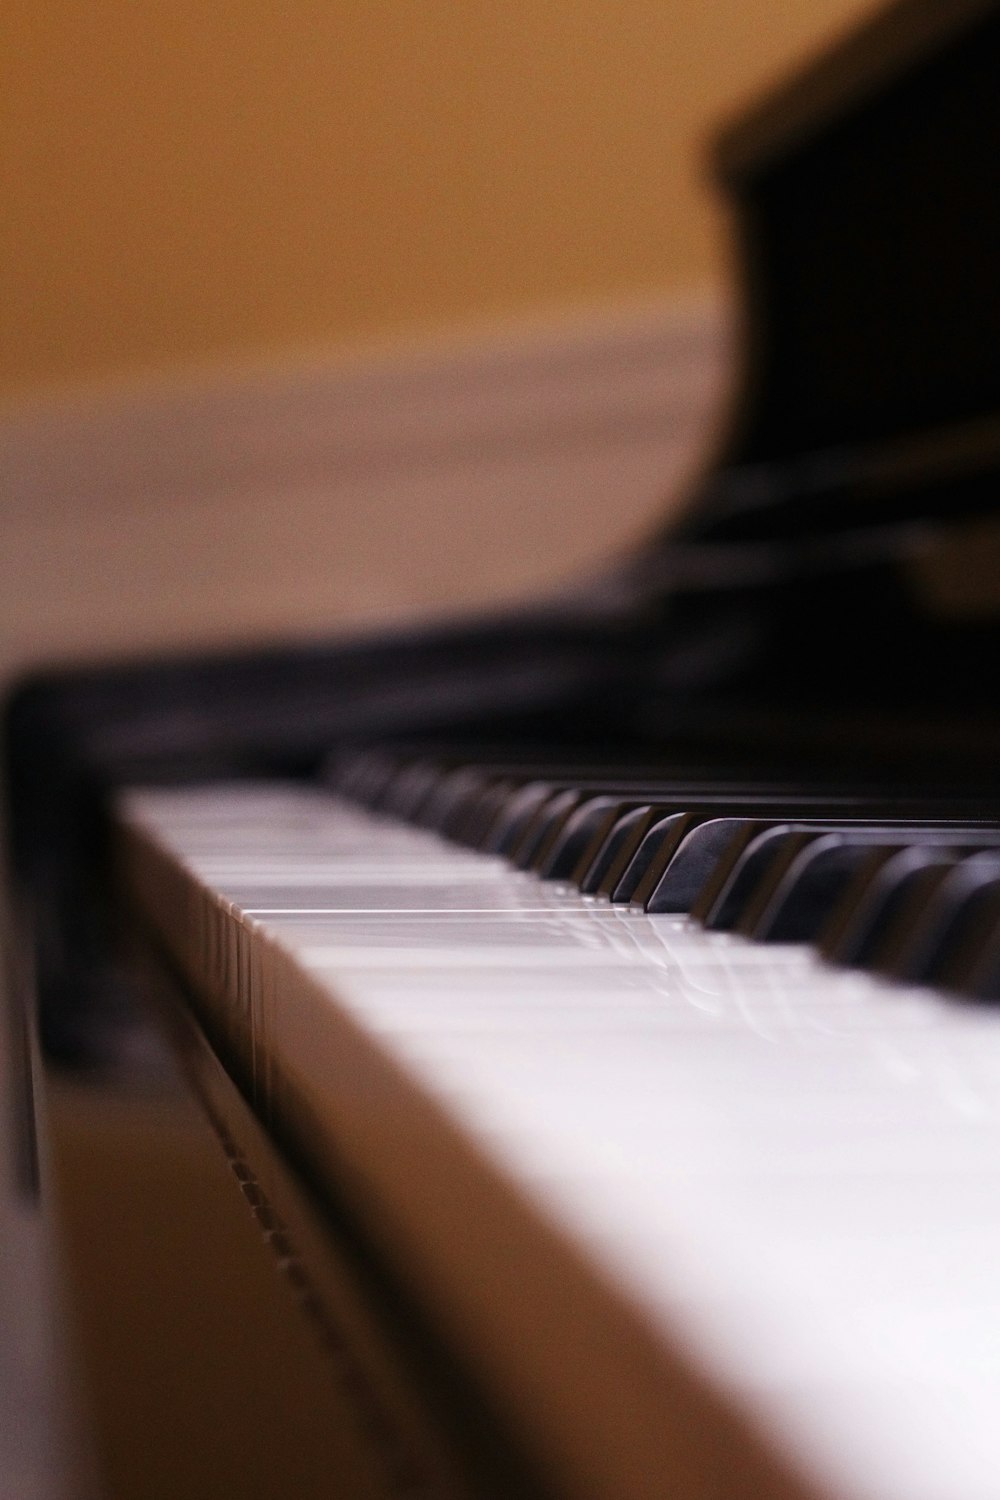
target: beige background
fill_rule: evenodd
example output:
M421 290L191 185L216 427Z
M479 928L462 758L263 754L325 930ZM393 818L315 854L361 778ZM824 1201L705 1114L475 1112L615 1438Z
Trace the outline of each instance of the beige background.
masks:
M702 171L712 128L867 10L870 0L212 0L5 0L0 6L0 170L0 681L40 663L328 634L396 619L503 604L600 567L691 494L688 476L705 460L729 380L724 227Z
M352 0L148 0L5 0L0 21L3 188L0 227L0 397L113 376L331 344L715 284L722 272L721 238L701 174L702 143L710 126L869 7L868 0Z

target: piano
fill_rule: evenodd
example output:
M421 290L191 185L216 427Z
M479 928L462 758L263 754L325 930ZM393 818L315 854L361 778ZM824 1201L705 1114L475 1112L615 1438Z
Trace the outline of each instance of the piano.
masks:
M573 593L521 613L358 641L44 673L21 685L5 713L8 825L24 1026L39 1079L127 1068L138 1027L168 1038L288 1288L372 1462L362 1495L821 1500L994 1500L1000 1489L1000 727L995 667L1000 651L1000 14L996 0L901 0L720 136L714 162L734 212L743 332L738 400L680 520Z

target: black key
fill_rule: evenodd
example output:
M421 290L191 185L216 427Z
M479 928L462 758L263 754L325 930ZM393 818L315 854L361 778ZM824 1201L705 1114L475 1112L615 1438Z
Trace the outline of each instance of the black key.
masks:
M568 819L580 804L585 794L581 788L564 788L556 793L543 804L515 848L510 851L508 856L516 867L526 870L536 869L542 865Z
M460 843L473 848L481 847L504 808L523 782L502 776L488 782L476 793L472 794L457 807L442 826L442 833Z
M907 977L908 956L914 945L922 942L926 914L942 884L946 881L959 862L958 858L929 863L921 869L913 871L904 882L905 887L891 922L871 945L870 957L861 966L882 977L902 979Z
M925 976L927 982L937 987L963 993L974 993L974 985L970 985L970 978L976 975L987 952L992 949L1000 926L1000 859L992 872L982 870L980 879L962 901L939 945Z
M383 792L381 807L384 812L405 821L416 821L421 807L437 787L446 768L437 760L418 760L400 771Z
M536 867L540 878L578 883L593 863L595 857L614 824L625 812L635 810L636 802L623 802L620 797L604 794L585 798L566 821L544 860Z
M555 793L556 789L551 782L535 780L520 786L509 800L481 846L483 852L509 855L523 837L540 809Z
M984 930L979 939L977 952L973 961L968 965L958 981L956 988L967 997L992 1003L1000 1002L1000 915L989 932Z
M707 817L697 822L684 834L646 904L646 910L652 913L688 913L740 829L760 826L757 820L731 817L717 818Z
M700 815L682 810L668 812L658 809L661 815L656 817L622 875L611 896L611 900L617 904L643 905L652 893L683 838L698 822L707 820L708 814Z
M946 963L954 942L960 938L962 915L966 904L982 886L1000 875L1000 858L995 854L977 854L960 860L914 904L892 954L882 955L877 967L879 974L910 983L934 983L939 962Z
M882 845L871 849L848 885L817 938L818 950L827 961L849 967L863 967L872 964L878 946L899 916L906 902L910 883L927 868L942 869L954 863L958 854L948 848L911 846L901 849Z
M730 825L730 835L701 888L688 909L696 922L702 922L702 927L708 927L715 915L735 869L745 850L759 834L775 825L762 817L750 817L750 819L735 819Z
M402 765L401 759L383 752L375 753L366 751L360 771L360 775L352 779L352 797L362 805L372 808L378 808L382 794Z
M369 767L369 758L362 753L354 751L350 752L345 751L337 755L326 768L326 776L332 791L343 797L356 800L355 788L361 789Z
M728 930L734 925L756 881L760 879L766 867L768 857L776 846L770 842L759 851L754 848L761 835L777 830L782 832L785 826L760 819L736 822L729 839L715 866L690 909L691 916L708 929ZM741 869L744 858L752 849L754 853L748 870Z
M420 826L440 831L455 808L474 791L481 791L487 772L467 766L445 768L439 776L436 784L413 815L413 820Z
M603 845L595 855L590 867L580 880L580 890L586 894L602 895L610 897L639 845L658 815L657 809L648 803L618 817L609 831Z
M820 835L816 830L801 828L775 830L767 846L770 851L762 865L759 877L747 890L746 897L732 924L732 929L744 936L754 937L767 931L765 916L789 872L806 848Z

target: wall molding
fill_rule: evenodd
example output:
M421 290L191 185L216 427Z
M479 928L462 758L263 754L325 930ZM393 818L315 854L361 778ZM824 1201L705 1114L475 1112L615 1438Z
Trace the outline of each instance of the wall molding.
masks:
M285 633L322 633L338 625L455 608L531 590L614 547L652 514L706 441L727 370L727 318L718 303L671 301L343 356L171 379L23 403L0 419L5 546L0 568L0 619L9 665L32 660Z
M646 433L702 407L716 391L724 320L716 301L671 301L619 311L411 343L401 348L140 383L27 402L0 421L0 458L9 488L5 506L78 505L89 500L136 503L144 496L201 492L222 482L254 486L304 473L383 470L450 463L468 453L478 459L516 447L536 450L599 444L627 432Z

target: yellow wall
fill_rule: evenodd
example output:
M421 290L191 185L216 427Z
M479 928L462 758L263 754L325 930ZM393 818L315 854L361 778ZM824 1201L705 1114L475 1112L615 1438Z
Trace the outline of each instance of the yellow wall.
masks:
M4 0L2 19L3 202L0 219L0 394L159 367L363 338L604 298L712 283L721 273L712 209L697 180L697 145L711 122L869 6L867 0L201 0Z

